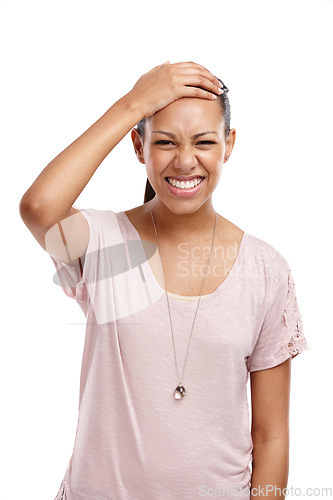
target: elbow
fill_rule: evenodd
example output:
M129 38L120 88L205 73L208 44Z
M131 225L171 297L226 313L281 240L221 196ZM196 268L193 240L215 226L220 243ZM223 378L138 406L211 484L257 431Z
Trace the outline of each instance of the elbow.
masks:
M26 192L22 197L19 204L19 212L21 217L23 218L35 211L38 205Z
M252 423L251 435L253 443L261 444L262 443L278 442L279 441L283 442L289 441L289 421L287 418L279 424L275 423L274 425L265 425L261 424L256 426Z
M24 220L28 217L32 215L31 214L36 206L32 202L32 201L27 194L24 194L21 199L19 205L19 213L22 219Z
M30 196L29 194L25 193L22 197L19 203L19 213L23 221L26 222L42 221L42 220L46 219L47 211L43 205L37 200Z
M289 452L290 444L288 435L284 435L286 436L273 437L269 439L261 440L253 440L253 459L256 464L263 464L267 462L268 457L274 457L280 461L289 464Z
M271 434L253 434L252 437L253 446L254 450L264 449L272 446L277 447L285 448L289 449L289 430L287 429L279 433Z

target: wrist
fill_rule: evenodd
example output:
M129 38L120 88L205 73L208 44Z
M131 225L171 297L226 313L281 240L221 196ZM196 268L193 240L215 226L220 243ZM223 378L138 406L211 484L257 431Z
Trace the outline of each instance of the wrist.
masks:
M144 118L145 118L145 113L140 102L132 95L130 90L130 92L124 95L121 99L123 102L126 109L126 112L133 116L134 120L137 124L138 123Z

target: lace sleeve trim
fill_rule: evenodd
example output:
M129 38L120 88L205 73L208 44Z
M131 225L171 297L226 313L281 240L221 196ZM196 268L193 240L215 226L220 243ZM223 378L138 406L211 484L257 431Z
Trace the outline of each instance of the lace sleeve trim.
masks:
M308 345L303 332L303 321L299 309L296 296L295 284L290 270L289 268L288 281L288 287L287 302L284 311L284 321L287 328L287 332L283 340L283 348L284 354L291 356L293 358L298 354L308 348Z

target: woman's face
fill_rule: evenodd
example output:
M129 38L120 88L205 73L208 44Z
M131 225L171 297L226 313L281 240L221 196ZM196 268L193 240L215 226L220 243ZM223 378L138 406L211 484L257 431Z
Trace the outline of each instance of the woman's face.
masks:
M222 171L225 155L229 156L233 147L235 136L234 129L226 142L224 131L224 123L219 102L196 98L181 98L157 112L146 120L144 145L141 150L141 155L146 166L147 176L158 197L171 210L177 213L181 206L183 212L193 212L205 203L211 196L218 184ZM183 180L185 184L171 185L168 179L174 184ZM191 182L190 187L186 189L186 179ZM142 146L136 141L137 146Z

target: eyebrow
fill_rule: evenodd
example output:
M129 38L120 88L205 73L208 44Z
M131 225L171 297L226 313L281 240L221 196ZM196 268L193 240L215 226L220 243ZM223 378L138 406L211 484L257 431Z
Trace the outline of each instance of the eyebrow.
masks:
M193 135L191 139L196 139L196 138L210 133L218 135L219 134L215 131L206 131ZM177 137L173 133L160 130L155 130L157 131L152 131L152 133L159 133L164 134L172 138L173 138Z

